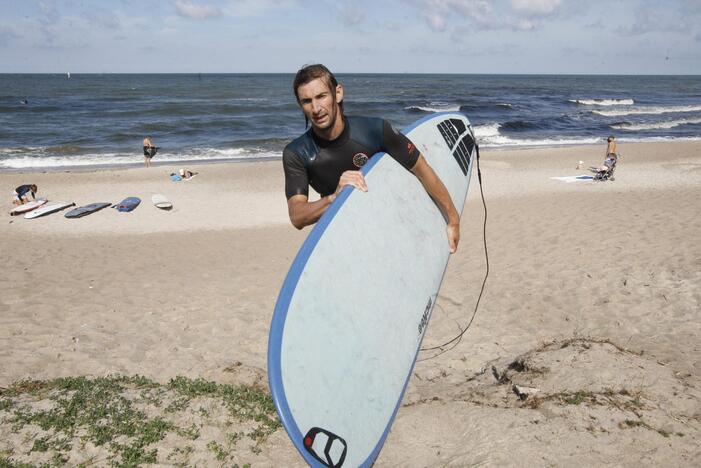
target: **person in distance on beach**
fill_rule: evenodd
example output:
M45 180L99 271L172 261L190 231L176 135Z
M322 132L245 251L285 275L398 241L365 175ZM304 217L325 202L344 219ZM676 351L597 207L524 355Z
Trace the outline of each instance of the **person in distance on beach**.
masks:
M145 167L151 167L151 159L156 153L158 149L151 141L151 136L146 136L143 141L143 147Z
M615 141L615 137L611 135L607 139L607 145L606 154L605 158L604 163L599 169L600 172L606 172L610 170L614 165L617 161L618 158L616 142Z
M451 253L456 251L460 237L459 215L445 186L412 142L405 136L396 130L385 119L343 115L344 90L335 77L323 64L307 65L298 71L293 82L293 87L297 102L311 126L305 133L287 145L283 152L283 164L285 176L285 190L288 202L288 213L292 224L298 229L316 223L343 188L348 185L365 192L369 190L360 169L372 155L383 150L416 176L447 219L447 236ZM319 200L311 202L307 199L310 185L322 196Z
M607 138L607 142L606 157L607 157L613 154L615 155L617 152L617 148L615 140L615 136L611 135Z
M31 193L32 199L36 199L35 195L38 190L37 185L33 184L27 184L19 186L15 190L13 196L13 205L21 205L29 201L29 195Z

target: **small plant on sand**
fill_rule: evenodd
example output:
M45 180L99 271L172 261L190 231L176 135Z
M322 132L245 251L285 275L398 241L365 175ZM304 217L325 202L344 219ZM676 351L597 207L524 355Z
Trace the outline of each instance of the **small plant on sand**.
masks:
M226 430L218 436L223 443L212 440L205 444L218 461L231 463L236 457L236 443L246 436L252 443L250 448L253 453L261 452L260 445L280 426L271 398L262 389L244 386L223 385L199 379L175 378L164 386L143 377L110 376L97 378L79 377L63 378L47 381L22 381L0 391L0 433L15 433L12 445L8 445L0 455L0 468L24 466L25 462L47 466L105 463L115 466L136 466L155 463L186 465L193 448L184 442L201 439L201 425L209 423L200 411L190 408L194 401L215 411ZM182 447L167 453L158 445L168 433L183 441ZM70 456L88 445L101 454L97 459L71 460ZM181 427L174 421L188 421L189 425ZM230 427L239 428L232 433Z

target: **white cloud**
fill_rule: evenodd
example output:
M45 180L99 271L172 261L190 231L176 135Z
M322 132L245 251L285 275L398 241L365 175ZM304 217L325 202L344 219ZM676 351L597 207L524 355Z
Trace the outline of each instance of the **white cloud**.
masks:
M492 11L490 3L486 0L420 0L419 4L425 19L429 27L436 31L442 31L446 30L449 17L456 15L459 17L471 19L479 23L486 23Z
M365 15L361 9L347 1L341 8L341 19L343 23L350 26L357 25L365 19Z
M538 14L543 15L552 13L560 4L561 0L511 0L511 5L514 10L532 14Z
M437 13L433 12L426 12L424 16L426 20L428 25L432 30L437 31L445 31L447 26L445 18L441 15Z
M226 8L225 13L233 17L255 17L267 14L270 10L277 11L292 9L299 6L299 0L229 0Z
M199 5L192 2L178 0L175 4L176 10L181 16L193 19L206 19L221 16L222 12L219 8L209 5Z

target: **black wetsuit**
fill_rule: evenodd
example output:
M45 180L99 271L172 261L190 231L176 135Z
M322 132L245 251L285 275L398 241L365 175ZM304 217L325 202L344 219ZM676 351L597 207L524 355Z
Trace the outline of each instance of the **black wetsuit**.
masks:
M22 185L16 188L15 192L19 198L21 200L26 194L31 193L33 199L36 199L34 191L32 191L32 189L31 185L26 184L28 185Z
M334 140L325 140L315 135L312 128L286 146L283 152L283 164L285 175L285 189L287 198L297 195L308 195L308 189L310 185L323 197L335 192L342 173L348 170L358 170L377 152L386 152L409 171L415 165L420 155L419 151L408 138L394 129L388 121L379 118L359 117L344 117L345 127L340 136Z

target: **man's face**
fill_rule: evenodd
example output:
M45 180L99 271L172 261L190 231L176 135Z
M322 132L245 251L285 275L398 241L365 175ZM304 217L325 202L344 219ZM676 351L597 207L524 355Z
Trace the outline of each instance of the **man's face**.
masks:
M326 130L332 127L340 113L340 109L338 104L343 98L343 88L339 84L334 91L324 78L317 78L310 82L299 87L297 91L300 106L313 127L319 130Z

